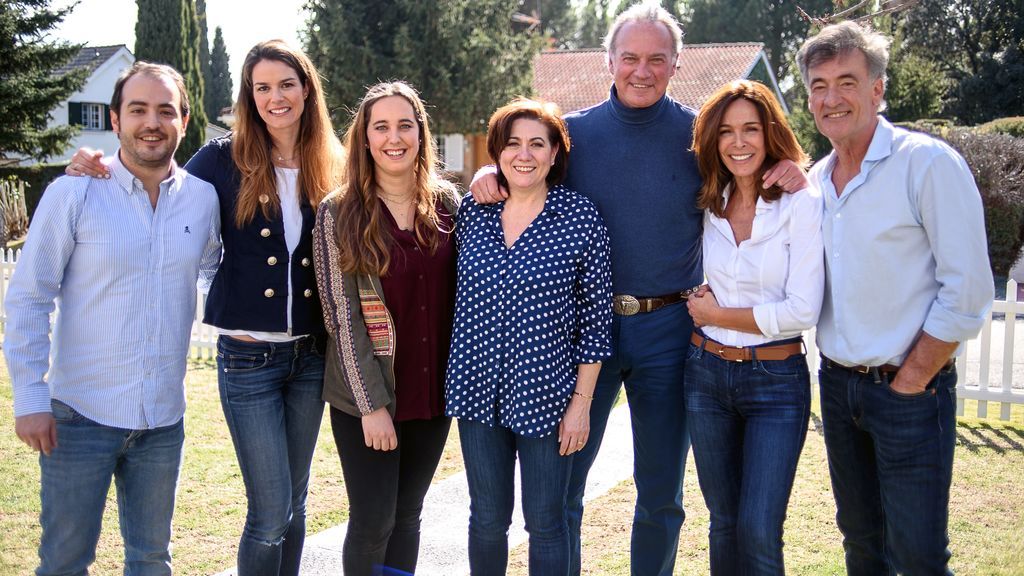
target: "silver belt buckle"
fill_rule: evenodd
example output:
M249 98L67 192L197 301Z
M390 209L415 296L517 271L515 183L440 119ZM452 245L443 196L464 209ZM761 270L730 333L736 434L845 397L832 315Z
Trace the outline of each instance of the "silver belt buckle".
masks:
M636 297L629 295L615 295L613 298L613 311L617 314L624 316L631 316L640 312L640 302Z

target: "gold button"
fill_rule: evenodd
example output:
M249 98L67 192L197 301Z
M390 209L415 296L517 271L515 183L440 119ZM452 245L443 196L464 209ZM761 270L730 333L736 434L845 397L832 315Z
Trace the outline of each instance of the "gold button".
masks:
M269 196L266 194L262 194L258 197L260 202L265 204L265 203L269 202Z
M276 264L278 260L275 256L270 256L267 260L267 264L272 266Z
M265 238L270 236L271 234L271 230L270 232L269 228L265 228L260 231L260 235Z
M267 288L264 293L265 297L269 298L273 297L275 293L273 289Z
M311 262L309 258L303 258L301 261L302 266L306 267L310 266Z
M304 296L307 298L311 297L312 295L312 290L310 289L306 289L304 292Z

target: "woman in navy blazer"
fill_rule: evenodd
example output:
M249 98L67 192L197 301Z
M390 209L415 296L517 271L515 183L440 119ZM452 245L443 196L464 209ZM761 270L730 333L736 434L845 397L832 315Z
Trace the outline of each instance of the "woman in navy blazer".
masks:
M298 574L305 533L305 505L311 461L322 419L325 332L313 266L312 235L317 204L340 182L341 146L331 127L318 74L306 55L276 39L253 46L244 61L241 85L235 107L236 121L232 135L209 142L185 165L188 172L215 185L219 198L224 254L207 299L204 321L218 328L218 381L222 404L246 488L248 511L238 551L238 576ZM101 176L106 172L97 154L83 150L74 157L75 173Z

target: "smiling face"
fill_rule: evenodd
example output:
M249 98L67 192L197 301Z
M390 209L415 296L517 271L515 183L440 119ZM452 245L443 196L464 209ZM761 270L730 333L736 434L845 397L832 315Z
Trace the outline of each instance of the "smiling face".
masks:
M756 106L746 98L739 98L731 103L724 112L718 133L718 150L721 160L738 183L748 182L752 183L764 163L766 155L764 133L764 127Z
M619 30L616 36L614 53L609 53L609 70L613 76L618 99L626 106L632 108L645 108L653 105L665 95L670 78L674 75L677 56L674 51L674 41L669 31L660 23L636 21L624 24Z
M123 86L120 110L111 112L111 121L113 129L118 135L121 147L121 159L127 168L160 169L169 168L171 160L186 129L188 118L181 115L181 96L174 82L166 76L139 73L129 78Z
M253 99L259 115L271 133L289 130L298 130L308 89L303 86L296 70L281 61L265 59L254 65L252 71Z
M369 113L367 132L367 144L377 172L392 175L408 175L414 172L420 147L419 126L413 106L402 96L388 96L373 103Z
M499 167L508 182L510 193L529 192L547 188L546 178L556 157L559 148L551 143L549 129L540 121L529 118L518 118L512 124L508 141L500 153Z
M834 58L820 63L808 69L808 80L809 92L808 105L820 133L828 138L835 148L858 146L866 148L870 141L877 123L877 112L884 94L884 83L882 78L871 79L866 56L859 50L855 49Z

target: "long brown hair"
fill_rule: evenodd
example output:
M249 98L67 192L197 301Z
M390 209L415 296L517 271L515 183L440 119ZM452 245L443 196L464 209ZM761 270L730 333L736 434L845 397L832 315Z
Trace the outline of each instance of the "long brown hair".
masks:
M280 213L280 203L276 189L276 178L270 155L271 139L265 123L260 116L254 100L252 75L254 67L263 60L279 61L295 70L303 87L307 90L296 149L300 157L298 181L300 194L314 207L340 183L342 150L330 121L318 72L305 54L280 40L269 40L255 45L248 53L243 65L241 83L235 108L236 122L233 127L232 146L232 158L241 175L241 184L235 209L235 224L241 227L252 221L258 208L267 219Z
M780 105L770 90L761 83L744 80L739 80L721 86L701 107L694 125L692 149L697 157L698 167L703 183L698 199L698 208L709 210L721 218L724 214L723 189L733 181L733 176L726 167L719 154L719 130L726 110L735 100L744 99L752 103L758 112L764 135L765 159L755 175L758 182L766 170L781 160L788 159L805 168L809 165L810 159L801 147L789 125ZM784 191L777 184L766 190L758 186L758 194L766 201L776 201Z
M445 196L455 197L455 187L439 175L436 145L431 135L425 106L415 90L403 81L378 83L370 88L359 104L345 137L346 166L336 223L336 235L339 247L339 267L343 272L385 276L390 266L391 233L384 227L387 220L377 196L376 166L369 150L367 134L372 108L379 100L392 96L404 98L412 107L418 124L419 144L415 166L415 184L417 200L413 228L417 241L435 253L439 243L439 232L444 224L436 208L437 201Z

